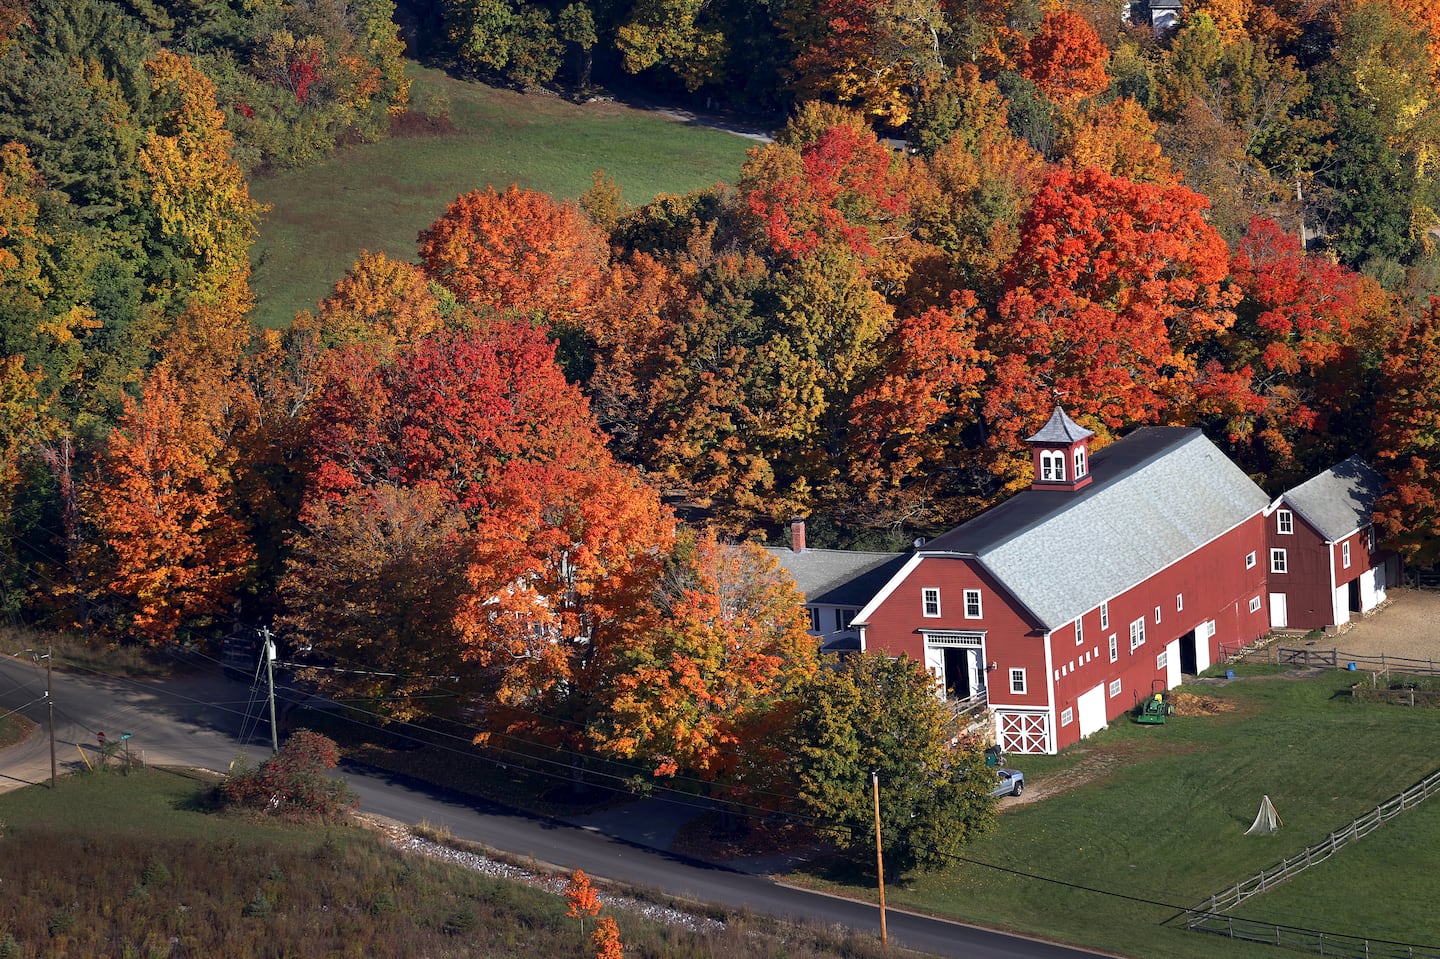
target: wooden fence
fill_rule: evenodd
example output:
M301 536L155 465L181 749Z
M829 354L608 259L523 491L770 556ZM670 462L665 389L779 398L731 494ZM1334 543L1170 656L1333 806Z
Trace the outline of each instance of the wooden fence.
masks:
M1193 928L1210 921L1227 918L1219 915L1253 896L1279 885L1305 869L1327 859L1343 847L1362 838L1402 812L1419 804L1436 792L1440 792L1440 770L1400 794L1382 803L1341 830L1332 833L1324 840L1281 862L1214 895L1190 913L1186 926Z
M1346 957L1353 959L1440 959L1440 947L1426 946L1368 939L1211 914L1189 925L1189 929L1226 936L1230 938L1273 945L1327 956Z
M1301 668L1346 668L1353 662L1356 670L1385 673L1392 672L1414 675L1440 675L1440 663L1434 660L1421 660L1381 655L1373 656L1349 653L1335 649L1274 646L1266 648L1246 648L1222 645L1219 650L1224 661L1245 660L1253 661L1262 657L1269 662Z

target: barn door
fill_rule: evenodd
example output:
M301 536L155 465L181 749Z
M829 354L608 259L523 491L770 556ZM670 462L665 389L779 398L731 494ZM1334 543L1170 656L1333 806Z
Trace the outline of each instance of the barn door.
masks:
M1274 629L1286 628L1288 624L1288 617L1285 593L1269 593L1270 607L1270 626Z
M1006 752L1037 754L1051 753L1048 723L1048 715L1044 713L1023 713L997 712L999 739L1002 750Z
M1105 683L1097 685L1080 696L1078 702L1079 726L1080 737L1084 738L1106 726L1106 710Z

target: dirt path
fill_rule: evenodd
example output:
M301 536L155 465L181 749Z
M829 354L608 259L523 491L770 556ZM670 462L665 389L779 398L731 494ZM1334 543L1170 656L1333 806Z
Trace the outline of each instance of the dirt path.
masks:
M1318 649L1335 649L1354 655L1376 657L1381 656L1433 661L1440 666L1440 592L1392 587L1387 590L1387 601L1378 609L1362 617L1356 617L1335 636L1327 636L1308 644L1287 641L1285 645L1310 645Z

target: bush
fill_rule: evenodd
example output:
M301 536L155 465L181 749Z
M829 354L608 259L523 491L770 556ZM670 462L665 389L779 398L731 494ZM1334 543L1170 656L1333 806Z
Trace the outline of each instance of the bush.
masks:
M225 804L262 810L278 815L304 819L330 819L342 815L357 804L357 799L344 781L327 777L325 771L338 766L339 750L332 740L308 730L299 730L293 734L279 753L253 770L234 775L221 786L221 795Z

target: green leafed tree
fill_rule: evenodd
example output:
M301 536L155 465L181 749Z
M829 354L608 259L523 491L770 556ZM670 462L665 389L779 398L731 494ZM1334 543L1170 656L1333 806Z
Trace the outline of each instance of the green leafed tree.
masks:
M855 850L873 849L875 843L872 773L878 775L882 833L887 869L897 873L942 868L967 842L994 827L993 774L986 766L979 743L958 735L948 712L936 695L934 682L921 665L906 658L891 659L877 652L848 657L838 667L819 670L796 696L799 705L789 749L802 810L824 824L829 839Z

